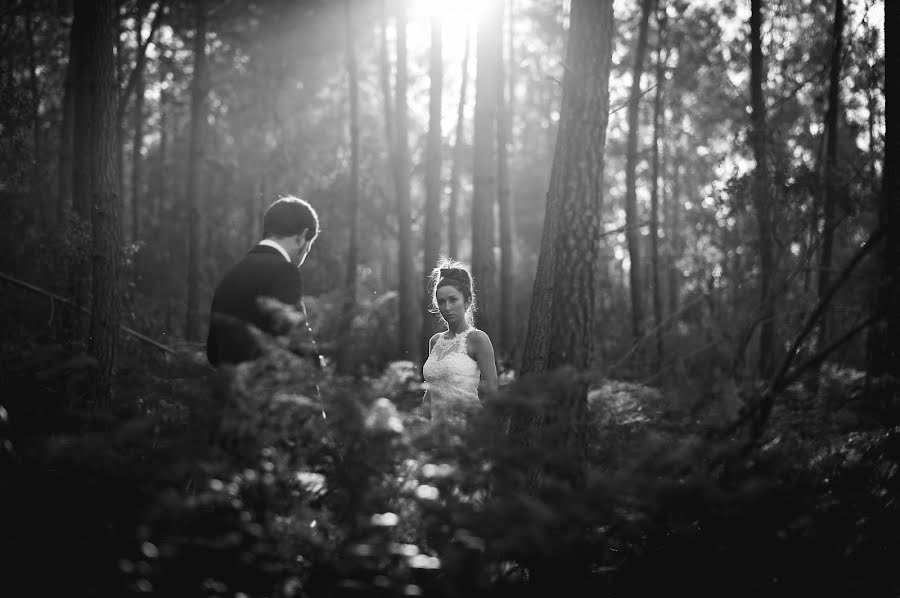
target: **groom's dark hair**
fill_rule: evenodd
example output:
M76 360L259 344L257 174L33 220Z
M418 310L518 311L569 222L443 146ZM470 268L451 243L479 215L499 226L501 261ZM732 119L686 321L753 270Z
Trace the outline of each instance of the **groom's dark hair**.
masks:
M264 238L273 237L282 238L301 234L306 229L306 241L312 241L319 234L319 223L317 213L307 201L293 196L286 196L280 198L271 204L264 213L263 222L263 234Z

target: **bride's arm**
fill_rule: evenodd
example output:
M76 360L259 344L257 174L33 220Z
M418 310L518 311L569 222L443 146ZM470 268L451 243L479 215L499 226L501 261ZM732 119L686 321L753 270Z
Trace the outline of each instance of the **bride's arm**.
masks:
M498 378L493 347L490 339L487 334L480 330L475 330L468 338L469 345L478 366L480 373L479 396L482 400L498 391Z

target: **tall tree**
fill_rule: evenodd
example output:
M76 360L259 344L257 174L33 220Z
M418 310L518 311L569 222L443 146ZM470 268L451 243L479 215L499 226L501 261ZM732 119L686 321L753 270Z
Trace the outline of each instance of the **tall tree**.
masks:
M448 253L451 258L458 259L458 243L459 239L458 228L458 211L461 173L464 145L464 119L466 102L468 90L469 71L468 67L471 43L471 29L467 27L466 32L464 52L461 68L461 80L454 142L450 180L450 187L448 207Z
M397 4L397 59L395 119L396 125L395 147L396 152L395 180L397 191L397 222L399 235L398 276L398 321L399 347L402 355L411 360L415 361L417 357L417 336L418 330L415 323L416 306L413 277L411 212L410 199L408 121L408 98L407 29L408 20L407 9L407 0L400 0Z
M513 298L513 258L514 240L513 211L514 207L510 184L508 147L512 134L512 109L514 89L513 56L513 2L509 0L508 12L507 55L505 63L501 56L498 66L498 110L499 120L497 128L499 229L500 237L500 291L499 343L501 352L509 353L513 344L513 333L515 325L515 318Z
M350 224L348 247L347 267L344 284L345 288L345 298L344 313L342 318L341 351L338 365L344 372L350 369L349 335L356 303L356 288L358 257L358 240L359 184L360 162L359 147L360 143L359 116L359 81L355 42L356 34L350 4L352 0L344 0L344 18L346 39L349 109L350 163L350 179L348 195L348 201Z
M207 93L206 72L206 55L207 17L206 0L196 0L194 7L195 28L193 44L194 68L191 86L191 119L186 194L188 223L187 242L188 246L187 267L187 307L185 329L185 336L192 341L199 337L199 300L198 296L199 276L199 220L201 185L201 167L203 163L204 124L207 118L206 97Z
M98 370L94 382L94 400L100 406L108 406L111 398L112 380L116 367L116 352L121 312L119 286L120 252L120 213L115 174L116 112L116 79L114 71L115 0L97 0L93 2L76 3L76 10L82 12L85 22L86 50L83 61L91 95L89 134L87 152L89 156L88 183L91 205L93 248L92 304L90 329L91 351L98 361Z
M655 77L656 85L653 113L653 134L651 178L650 235L651 249L652 295L656 344L656 371L661 372L664 360L663 302L660 269L659 230L659 189L660 167L660 132L664 127L663 98L668 50L665 37L666 19L665 7L663 6L657 12L658 35Z
M774 366L775 330L775 306L772 288L775 266L774 261L771 210L771 201L769 195L769 174L766 154L767 138L766 110L763 92L764 69L761 38L762 18L762 0L751 0L750 32L751 44L750 69L751 117L751 130L750 137L755 163L752 185L752 200L757 218L760 262L760 339L758 368L761 376L768 377L772 372Z
M640 253L640 226L638 222L636 183L636 171L638 159L638 137L641 90L641 83L646 53L650 13L652 12L654 0L642 0L638 36L633 55L631 89L629 97L627 118L628 126L626 165L626 199L625 203L626 223L626 238L630 262L630 287L632 314L632 333L634 342L638 342L643 334L643 291L641 269L643 264Z
M502 32L501 3L493 2L486 6L478 24L476 48L476 98L474 120L474 150L472 215L472 271L478 304L476 319L479 328L491 336L496 325L496 281L497 271L494 254L495 238L494 208L497 200L497 184L496 137L498 98L498 70L502 55Z
M74 149L73 142L75 122L75 72L77 61L78 42L75 37L77 30L73 25L70 33L69 50L69 58L66 66L63 93L57 178L58 176L58 191L56 217L59 224L63 225L66 211L72 207L73 162L73 155Z
M135 66L135 101L133 115L132 162L131 179L131 242L138 242L140 233L140 208L142 200L141 191L143 176L143 163L142 159L144 130L144 113L145 89L146 91L144 60L139 59ZM142 36L144 13L146 8L143 1L138 1L135 30L137 38L138 47L143 47Z
M838 157L838 118L840 110L840 86L843 25L843 0L835 0L833 28L833 38L829 82L829 92L825 126L827 138L826 143L826 158L822 205L823 213L823 234L818 277L818 294L820 301L827 291L830 283L830 273L834 241L836 196L839 188ZM821 318L819 329L819 344L825 347L828 343L830 311L826 311Z
M540 251L521 366L522 375L571 366L582 371L589 367L593 351L597 280L600 249L597 240L602 233L601 222L604 152L609 111L609 81L614 34L613 0L572 0L571 19L559 127L549 186ZM561 405L553 405L554 415L568 423L566 430L574 431L567 440L578 452L583 450L584 435L580 431L586 419L587 385L578 384L575 392Z
M885 42L885 85L884 89L885 117L884 157L882 185L879 201L879 225L885 235L880 256L880 278L876 291L876 308L878 312L884 314L871 333L869 346L872 375L896 374L900 356L900 310L896 309L900 301L900 186L898 182L898 171L892 167L900 158L900 138L897 134L897 105L892 102L898 99L896 74L900 71L900 52L895 35L900 36L900 4L886 1L884 30Z
M436 265L440 253L442 237L441 217L442 177L442 145L441 114L443 78L442 23L436 11L431 18L430 77L429 122L426 155L426 194L424 236L424 257L423 272L428 273ZM426 350L428 340L436 330L436 321L429 311L431 298L426 288L423 297L423 312L421 342Z

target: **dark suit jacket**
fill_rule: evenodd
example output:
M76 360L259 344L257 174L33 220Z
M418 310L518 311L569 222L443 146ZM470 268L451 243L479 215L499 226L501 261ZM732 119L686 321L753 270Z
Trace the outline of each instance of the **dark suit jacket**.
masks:
M234 364L252 360L261 355L261 350L245 324L249 324L269 334L281 334L287 331L277 329L276 321L256 303L259 297L270 297L293 307L300 307L302 286L299 270L274 248L258 244L239 262L228 271L215 291L210 312L210 322L207 343L207 355L211 365Z

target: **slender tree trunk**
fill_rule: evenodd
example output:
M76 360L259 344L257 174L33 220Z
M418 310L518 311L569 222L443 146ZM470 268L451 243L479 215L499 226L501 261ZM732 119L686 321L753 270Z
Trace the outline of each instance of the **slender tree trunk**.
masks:
M660 153L659 148L661 131L664 127L663 102L663 91L665 80L666 61L668 57L668 48L664 50L666 21L665 16L665 7L658 10L658 39L656 73L656 86L654 101L653 126L652 173L650 227L652 291L656 345L656 374L661 372L665 356L664 350L663 307L660 268L659 241L659 203Z
M681 242L680 237L681 168L680 154L676 153L673 158L672 191L668 199L669 207L666 218L669 232L667 236L668 240L668 282L667 286L668 296L668 313L673 314L677 313L679 301L679 281L681 274L677 266L677 260L680 255Z
M94 400L98 407L109 407L112 395L112 380L115 373L120 315L119 269L120 265L120 236L119 199L117 194L115 174L116 110L116 80L114 68L115 0L96 0L92 2L76 3L76 10L81 10L87 24L85 31L89 48L84 57L85 72L91 92L90 121L87 152L90 157L88 184L90 192L93 239L93 273L91 321L90 329L91 351L99 364L94 383Z
M61 226L65 226L66 212L72 208L73 146L75 111L75 85L74 76L76 65L77 42L74 36L74 26L70 33L69 54L64 83L58 164L58 191L56 215L57 223Z
M426 195L424 237L424 255L423 273L429 273L435 266L440 255L442 237L441 216L441 200L443 187L441 174L442 166L442 132L441 128L443 72L442 23L439 16L434 14L431 20L429 122L426 155ZM427 351L429 338L437 331L437 320L429 311L431 296L426 288L422 296L423 308L422 330L420 342L424 355Z
M843 0L835 0L833 31L833 42L829 82L829 94L825 128L827 132L825 173L823 189L823 237L820 258L818 284L818 295L820 300L826 293L830 284L830 271L832 264L835 222L835 207L839 184L837 168L838 139L837 130L840 107L840 84L843 17ZM818 345L828 346L830 310L824 313L820 321Z
M143 59L138 59L135 66L136 72L135 101L133 119L132 161L131 182L131 241L137 243L140 238L140 209L142 202L141 190L143 175L143 162L142 164L145 90L145 71ZM142 28L144 15L143 2L138 2L138 12L136 18L136 31L138 47L142 47Z
M760 300L762 321L760 331L759 374L765 378L771 375L774 366L775 332L775 308L772 287L774 272L773 240L771 212L771 203L769 195L769 175L766 154L767 137L766 122L766 110L763 95L764 70L761 39L762 17L762 0L751 0L750 34L751 38L751 73L750 82L752 121L751 140L755 162L756 162L752 185L753 202L758 223L760 266Z
M388 25L387 0L382 0L380 5L381 9L381 25L380 29L381 41L379 48L380 54L380 81L382 89L386 144L388 153L392 178L396 186L397 173L396 164L395 129L393 115L394 94L391 85L391 66L389 53L387 29Z
M641 259L639 219L637 207L636 180L636 170L638 159L638 141L641 87L641 80L644 68L650 14L653 8L654 0L642 0L640 21L637 41L634 51L632 70L632 80L628 106L628 130L626 168L626 237L631 266L630 271L630 289L632 309L632 333L634 342L638 342L643 335L643 286L641 274L643 263Z
M581 373L589 367L593 356L594 331L600 236L605 142L609 111L609 81L614 34L613 0L571 0L571 18L558 135L553 161L540 250L521 368L523 376L568 366ZM586 451L587 379L577 374L567 388L554 391L555 402L532 426L531 434L562 434L549 438L572 451L574 484L581 484L580 468Z
M194 57L194 68L191 93L191 124L186 193L188 224L187 240L188 246L187 283L187 306L185 335L190 341L199 338L199 301L198 297L199 275L199 220L201 185L201 171L203 161L205 122L207 117L206 98L207 93L206 72L206 39L207 17L206 0L195 0L195 28L193 49Z
M471 29L467 27L466 32L464 55L461 67L461 82L457 113L457 119L453 151L453 160L450 179L450 193L448 209L448 253L451 258L458 259L458 244L459 240L458 225L458 211L462 162L464 145L464 116L468 89L469 71L468 66L470 54L471 39Z
M408 359L416 362L418 356L417 345L416 306L413 277L411 212L410 197L407 96L408 92L407 59L407 11L406 0L400 0L398 4L397 29L396 134L397 164L397 222L399 231L398 272L398 318L399 346L402 354Z
M876 291L876 309L886 315L877 323L870 336L870 368L872 375L897 374L897 365L900 361L900 311L896 307L900 302L900 189L897 169L893 167L900 159L900 138L897 134L897 105L892 102L898 99L896 73L900 72L900 52L895 35L900 36L900 4L886 1L884 30L885 48L885 118L884 161L881 193L879 199L879 225L885 232L880 259L880 278Z
M94 90L90 86L90 71L88 67L88 60L91 51L89 34L91 14L85 3L77 2L74 6L74 16L72 30L73 53L70 59L74 65L75 97L73 138L76 142L72 172L72 193L75 230L71 231L74 245L73 264L69 286L78 306L72 331L76 338L88 340L90 320L82 314L90 313L91 265L89 240L91 236L90 155L86 148L91 132L91 111Z
M496 311L497 269L494 256L495 238L494 206L497 202L497 156L496 152L498 93L498 69L502 56L502 24L499 1L487 5L478 25L476 53L477 53L476 95L474 133L474 181L472 207L472 271L478 307L476 318L477 326L493 338L497 326Z
M347 54L349 110L350 160L351 167L348 203L350 224L347 267L345 278L345 301L341 335L341 348L338 364L342 371L347 372L351 369L350 334L356 303L356 284L358 257L358 227L360 162L359 147L360 134L359 125L359 96L358 73L355 43L356 35L353 20L350 0L344 0L344 13Z
M37 52L33 22L37 17L31 13L34 7L29 4L31 10L25 15L26 35L28 47L29 90L31 95L32 139L33 154L32 159L31 186L32 204L37 213L37 221L43 225L47 223L44 206L46 204L41 164L43 163L42 128L40 113L40 106L41 98L36 56Z
M163 215L167 213L166 207L170 199L170 193L168 165L169 141L169 126L168 119L169 93L165 89L160 92L159 107L159 118L160 140L158 150L158 175L157 180L159 185L153 219L155 225L159 225Z
M126 203L125 166L125 142L127 134L125 123L125 108L123 105L116 115L116 126L115 161L117 188L117 194L121 199L123 207L120 213L122 220L120 224L120 230L127 230L126 212L124 208ZM114 70L117 82L117 91L122 88L125 83L125 45L122 39L124 31L124 22L119 5L117 2L115 16L115 53Z
M506 68L502 59L499 61L498 92L498 110L499 120L497 128L498 166L498 189L500 248L500 294L499 343L500 353L509 354L512 350L515 325L513 276L514 254L513 199L510 186L508 146L512 135L512 109L514 88L513 55L512 0L509 0L509 24Z

